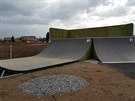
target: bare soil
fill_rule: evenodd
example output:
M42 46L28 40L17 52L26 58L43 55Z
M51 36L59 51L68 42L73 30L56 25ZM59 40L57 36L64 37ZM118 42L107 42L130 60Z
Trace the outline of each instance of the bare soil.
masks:
M0 80L0 101L135 101L135 80L128 77L121 73L116 71L116 70L106 67L102 65L97 64L93 64L87 61L85 62L80 62L62 66L54 68L38 71L31 73L25 74L18 76L6 79ZM81 77L82 77L87 80L88 83L89 81L89 86L84 89L80 90L76 92L64 93L56 94L52 96L32 96L25 93L21 91L17 86L25 82L30 79L42 76L54 75L55 74L68 74L75 75Z

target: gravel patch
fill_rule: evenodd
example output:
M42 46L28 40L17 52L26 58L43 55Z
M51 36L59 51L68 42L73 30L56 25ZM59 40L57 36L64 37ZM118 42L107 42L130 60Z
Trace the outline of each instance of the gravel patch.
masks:
M71 75L59 74L61 75L57 75L47 76L37 78L27 81L27 82L20 85L19 86L19 87L22 91L27 93L31 95L37 96L42 95L53 95L57 93L65 93L73 91L77 91L86 87L87 85L88 87L88 84L86 80L80 77L75 76Z

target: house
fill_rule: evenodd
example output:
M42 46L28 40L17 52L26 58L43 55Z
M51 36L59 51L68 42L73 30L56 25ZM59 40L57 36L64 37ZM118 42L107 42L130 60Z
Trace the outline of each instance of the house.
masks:
M22 42L31 43L35 43L36 41L36 36L21 36L20 39Z
M26 43L35 43L33 44L38 43L43 43L44 41L43 42L44 37L42 40L37 40L39 39L35 37L37 36L23 36L16 38L15 39L12 35L12 37L6 37L4 38L4 42L10 42L23 43L21 42ZM13 42L13 40L14 40L14 41Z
M5 37L4 40L4 42L12 42L12 38L10 37Z

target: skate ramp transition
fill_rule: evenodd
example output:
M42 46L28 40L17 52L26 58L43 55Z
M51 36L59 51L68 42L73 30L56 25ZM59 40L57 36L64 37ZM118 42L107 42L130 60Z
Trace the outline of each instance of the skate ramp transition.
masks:
M94 38L93 41L95 51L98 59L103 63L135 63L135 40L132 38Z
M42 52L35 56L24 58L13 59L1 60L0 63L0 67L1 77L4 76L5 73L10 71L15 72L25 72L37 69L44 67L45 68L52 66L54 66L67 63L78 61L86 54L89 49L89 48L91 45L91 39L87 38L82 38L84 39L65 39L53 40L48 44L47 48L45 48Z

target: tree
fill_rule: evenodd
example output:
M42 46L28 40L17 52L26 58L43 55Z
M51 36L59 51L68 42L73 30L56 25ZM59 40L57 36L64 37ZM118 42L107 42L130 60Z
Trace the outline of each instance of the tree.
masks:
M2 38L1 40L0 38L0 42L3 42Z
M46 37L46 41L48 44L49 40L49 32L47 32Z
M15 39L13 35L12 34L11 41L14 42L15 42Z

